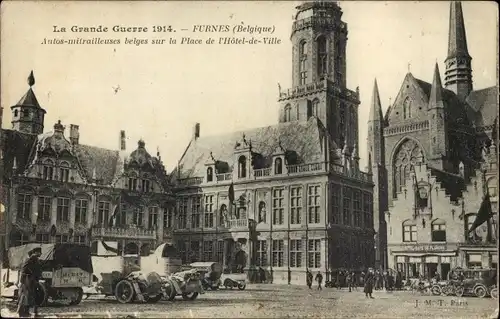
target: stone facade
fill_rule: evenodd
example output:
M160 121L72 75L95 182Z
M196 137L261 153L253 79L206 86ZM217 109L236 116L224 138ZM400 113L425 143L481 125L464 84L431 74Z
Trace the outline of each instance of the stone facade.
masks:
M92 245L93 252L97 253L98 241L103 241L126 254L148 254L157 244L167 240L172 240L170 226L175 202L167 180L167 176L159 155L153 157L147 152L144 141L139 141L137 148L131 152L126 152L125 131L120 132L120 150L111 150L80 144L79 125L70 125L69 136L65 135L65 128L60 121L54 125L52 131L43 132L43 115L46 111L40 106L33 91L34 77L32 72L28 80L30 87L27 94L13 107L12 129L1 129L1 147L3 155L3 167L2 184L7 211L5 215L6 226L2 235L7 247L19 245L32 241L44 243L55 242L78 242Z
M199 261L218 261L230 268L245 267L249 269L263 268L270 282L304 284L306 269L325 272L341 268L362 269L374 265L374 240L372 205L372 179L370 174L360 171L358 151L358 117L359 92L347 89L345 85L345 70L347 25L340 20L342 13L337 4L332 2L312 2L297 7L297 15L292 27L293 61L292 70L293 88L279 91L280 116L277 125L232 133L222 136L200 136L200 125L196 125L192 139L171 178L176 182L177 209L175 237L184 262Z
M435 64L433 82L429 83L416 78L410 72L406 75L396 98L383 117L376 86L371 111L375 116L370 116L368 142L369 160L374 176L378 176L385 183L375 183L374 198L374 216L378 216L386 223L387 251L382 253L386 258L381 258L380 266L402 269L409 277L419 273L427 274L437 270L447 273L451 266L471 266L464 260L467 249L482 252L483 266L496 265L496 261L485 262L487 258L496 260L496 255L490 254L494 245L492 241L473 241L465 234L471 223L469 214L476 213L488 188L485 183L497 183L496 177L497 171L496 165L498 113L498 89L494 87L478 90L472 90L472 73L465 35L465 26L460 2L451 2L450 7L449 51L446 61L444 88L439 69ZM402 238L405 229L414 231L416 238L409 240ZM444 240L433 240L432 228L436 228ZM417 200L416 191L421 191L427 202ZM496 195L492 195L493 210L496 214Z

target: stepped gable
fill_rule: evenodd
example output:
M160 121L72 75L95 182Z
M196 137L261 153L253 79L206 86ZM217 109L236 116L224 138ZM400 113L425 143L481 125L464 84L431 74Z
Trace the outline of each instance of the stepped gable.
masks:
M272 155L279 146L280 142L282 147L287 150L296 152L297 156L297 164L302 163L311 163L324 161L324 155L322 152L323 138L325 137L321 123L314 117L305 122L287 122L276 125L257 128L215 136L200 137L191 142L180 162L178 168L171 174L181 179L193 177L202 177L206 172L205 162L212 152L218 161L222 161L227 163L231 169L234 165L234 158L235 144L240 141L244 133L246 140L251 141L252 147L252 152L258 153L265 158L266 167L271 165Z
M462 193L466 188L465 182L463 178L459 175L454 174L450 173L431 167L429 167L430 171L431 171L431 175L435 177L437 182L441 183L441 188L445 189L446 194L450 195L450 200L455 201L459 198L462 197Z
M29 161L31 151L37 139L37 135L24 133L18 131L7 129L2 129L2 137L1 146L4 151L3 154L4 174L3 179L9 179L13 172L14 157L17 168L15 172L17 174L22 174Z

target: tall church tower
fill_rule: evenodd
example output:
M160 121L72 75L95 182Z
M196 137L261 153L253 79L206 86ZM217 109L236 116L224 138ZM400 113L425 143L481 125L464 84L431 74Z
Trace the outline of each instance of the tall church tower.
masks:
M457 1L451 3L450 7L449 28L449 33L448 54L445 63L446 67L445 76L445 88L455 92L458 97L463 100L469 95L473 88L471 61L472 59L468 51L465 27L464 22L461 2Z
M27 92L19 101L15 106L11 106L12 114L12 121L11 121L13 130L31 134L39 134L43 133L44 125L44 118L46 111L40 106L34 93L32 87L35 83L33 71L31 71L28 80L29 88Z
M375 267L386 266L387 251L386 250L386 237L387 235L385 223L385 213L388 209L387 174L385 166L385 154L384 125L384 121L377 82L375 79L373 90L371 106L369 115L367 144L368 148L367 152L368 156L368 165L367 169L372 175L374 185L373 196L373 215L374 229L376 233L375 240L376 251L375 252Z
M346 62L347 24L341 20L343 11L335 1L315 1L313 2L306 2L298 6L292 28L291 39L293 45L292 54L292 88L285 91L280 90L280 122L301 121L306 121L313 117L318 118L324 125L339 148L343 149L346 142L348 154L352 154L358 142L358 118L359 90L353 91L346 88Z
M446 157L448 149L448 137L445 107L442 94L442 86L438 64L436 63L434 72L434 76L431 89L428 108L429 116L429 138L430 142L429 153L429 161L432 166L439 169L444 170L448 169L447 164Z

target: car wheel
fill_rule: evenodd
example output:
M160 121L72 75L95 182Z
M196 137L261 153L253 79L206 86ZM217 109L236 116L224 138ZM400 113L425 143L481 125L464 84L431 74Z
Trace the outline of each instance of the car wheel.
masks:
M128 303L132 301L134 296L134 290L133 286L131 282L127 280L122 280L116 285L115 290L115 296L117 300L118 301L123 304L124 304Z
M245 290L246 286L246 284L238 284L238 289L241 290Z
M436 296L441 295L441 287L438 285L433 285L431 288L431 293Z
M475 295L480 298L484 298L487 294L487 288L481 285L479 286L477 286L474 290Z
M491 297L495 299L498 299L498 288L493 288L490 293Z
M464 287L462 286L460 286L456 288L455 291L455 295L458 297L462 297L464 293Z

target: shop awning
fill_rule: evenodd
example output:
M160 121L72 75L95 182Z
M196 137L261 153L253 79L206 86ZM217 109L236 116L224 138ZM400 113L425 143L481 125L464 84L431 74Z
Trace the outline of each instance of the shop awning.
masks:
M424 252L409 252L393 253L393 255L396 255L398 259L405 256L410 257L423 257L432 256L453 257L457 255L456 251L449 251L447 252L432 253Z

